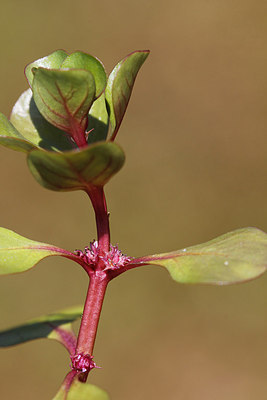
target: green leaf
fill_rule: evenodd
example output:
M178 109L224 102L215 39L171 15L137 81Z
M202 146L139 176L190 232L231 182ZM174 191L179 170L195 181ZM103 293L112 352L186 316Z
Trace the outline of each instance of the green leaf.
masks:
M82 383L77 380L75 380L72 384L67 396L66 395L66 388L64 384L62 386L57 394L53 399L54 400L108 400L110 399L108 395L105 391L94 385L90 384Z
M114 139L122 121L131 95L134 83L138 72L144 62L149 55L149 51L136 51L130 54L118 63L113 70L108 79L107 88L106 86L105 94L109 109L110 115L110 120L112 131L112 139Z
M35 146L23 137L19 131L12 125L6 117L6 116L1 113L0 114L0 144L4 146L12 149L18 151L27 152L35 148Z
M267 267L267 234L256 228L244 228L223 235L206 243L190 247L176 252L160 254L141 258L132 262L142 265L152 264L161 266L166 268L174 280L181 283L204 283L221 285L247 281L256 278L265 272Z
M105 141L107 137L109 126L109 119L106 107L105 96L103 93L93 104L89 112L88 121L88 130L89 132L87 140L88 144L94 143L100 141Z
M117 144L108 142L94 144L88 147L84 150L67 152L62 153L48 152L41 150L34 150L28 154L28 164L31 171L36 180L44 187L52 190L61 191L69 191L82 189L87 191L92 186L104 186L112 176L121 169L124 162L124 154L122 150Z
M67 56L61 66L61 69L69 68L72 69L83 69L91 72L95 80L96 92L95 94L98 98L104 90L106 85L107 79L106 73L103 65L101 61L90 55L83 52L78 51Z
M68 134L52 125L43 117L36 106L35 102L34 102L31 89L29 89L22 93L22 94L14 105L11 115L10 120L16 129L20 132L20 136L34 145L49 150L60 150L58 151L70 150L77 147Z
M0 275L24 272L35 266L41 260L49 256L63 256L69 258L75 259L75 255L67 251L51 245L31 240L21 236L10 230L4 228L0 228Z
M39 68L34 70L34 76L32 88L34 100L40 112L46 120L58 128L63 130L71 134L75 141L76 135L80 135L80 131L84 132L87 126L88 117L88 113L95 97L95 84L93 76L89 71L83 70L51 70Z
M32 86L33 78L32 68L35 67L41 67L49 69L55 69L60 68L60 67L64 60L68 55L64 50L57 50L49 55L39 59L27 65L25 69L25 74L30 86Z
M23 324L4 331L0 332L0 347L7 347L33 340L43 338L53 339L58 341L65 346L71 346L75 348L76 340L72 330L71 323L81 317L83 309L83 306L77 306L58 311L58 312L49 314L29 321Z

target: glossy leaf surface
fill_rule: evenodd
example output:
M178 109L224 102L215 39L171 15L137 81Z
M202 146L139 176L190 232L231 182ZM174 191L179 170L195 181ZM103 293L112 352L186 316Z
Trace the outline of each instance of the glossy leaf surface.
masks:
M82 69L90 71L94 78L95 82L96 89L95 94L96 98L100 96L100 95L104 90L106 85L107 79L106 73L103 64L99 60L92 56L83 52L78 51L71 54L66 57L61 66L61 69L67 68L74 69Z
M102 186L107 183L110 178L121 169L124 162L124 154L121 148L115 143L104 142L95 144L89 147L84 150L61 153L47 152L40 150L34 150L28 154L28 162L30 170L37 181L46 188L58 191L68 191L81 189L88 190L91 185Z
M64 60L68 55L64 50L56 50L56 51L47 56L46 56L35 61L27 65L25 69L25 74L30 86L32 86L33 78L32 68L41 67L49 69L59 69Z
M0 144L4 146L12 149L18 151L27 152L36 147L26 139L21 134L9 121L6 117L6 116L1 113L0 114Z
M110 399L108 395L105 391L94 385L82 383L77 380L75 380L72 384L67 396L66 397L66 392L65 385L63 384L56 396L52 399L55 400L108 400Z
M166 268L174 280L181 283L205 283L222 285L246 281L257 277L266 271L267 265L267 234L256 228L243 228L223 235L206 243L194 246L175 252L143 257L137 261L142 260L143 264L149 264L158 265Z
M20 96L13 108L10 119L15 128L19 131L22 137L36 146L49 150L60 150L58 151L70 150L77 147L75 143L71 140L70 135L49 123L41 114L36 106L35 102L34 102L31 89L28 89Z
M6 347L15 345L36 339L45 338L57 340L65 346L69 345L75 347L76 341L70 324L81 317L83 309L81 305L77 307L73 307L66 309L31 320L23 324L4 331L0 332L0 347Z
M24 272L35 266L41 260L49 256L63 256L72 258L76 258L70 252L51 245L31 240L19 235L12 231L4 228L0 228L0 275Z
M132 91L135 80L138 72L144 62L149 55L149 51L137 51L130 54L116 65L109 77L105 92L110 114L110 121L113 135L112 138L114 138L119 128L126 110Z
M107 137L108 133L109 125L109 119L106 107L105 99L105 95L103 94L96 100L95 100L89 112L88 119L88 131L89 131L87 140L88 144L91 144L100 141L105 141Z
M32 88L34 100L40 112L46 120L60 129L74 135L79 134L79 130L85 131L87 124L87 115L95 97L95 82L93 76L89 71L81 70L51 70L39 68L34 70L34 76Z

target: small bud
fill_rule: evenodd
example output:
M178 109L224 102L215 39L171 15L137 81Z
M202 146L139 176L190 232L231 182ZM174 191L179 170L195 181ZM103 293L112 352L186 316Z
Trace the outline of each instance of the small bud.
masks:
M72 365L72 370L74 370L78 372L88 372L88 373L94 368L98 368L93 360L93 356L88 355L90 354L86 354L80 353L82 354L78 354L71 357Z

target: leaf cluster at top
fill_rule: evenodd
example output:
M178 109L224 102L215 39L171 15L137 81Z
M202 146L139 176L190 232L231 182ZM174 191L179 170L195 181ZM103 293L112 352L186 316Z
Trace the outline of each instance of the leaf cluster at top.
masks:
M80 51L68 54L63 50L58 50L26 66L25 72L30 88L21 95L12 110L10 121L0 113L0 144L15 150L27 153L28 165L33 175L42 186L54 190L75 190L82 189L87 190L93 185L102 186L122 167L125 157L121 147L113 142L123 119L132 91L135 79L140 68L149 54L149 51L137 51L130 54L118 63L108 77L101 61L90 55Z

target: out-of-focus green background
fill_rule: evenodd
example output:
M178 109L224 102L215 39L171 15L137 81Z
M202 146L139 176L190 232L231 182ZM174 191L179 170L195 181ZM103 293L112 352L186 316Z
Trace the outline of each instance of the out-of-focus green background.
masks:
M82 50L99 57L110 71L119 60L133 50L150 48L151 54L140 72L118 139L128 155L124 169L107 185L108 202L111 213L112 240L127 254L136 256L173 250L206 241L227 231L246 226L256 226L267 231L266 195L266 124L267 82L266 65L267 8L265 0L221 0L86 1L82 0L12 1L5 0L1 3L0 26L1 61L0 66L0 110L8 116L16 99L27 86L22 70L26 64L59 48L69 51ZM185 286L173 282L166 271L156 267L133 270L110 284L105 302L95 349L95 361L104 368L91 372L90 381L105 388L115 400L198 400L202 399L237 400L266 399L267 352L266 347L267 321L267 275L251 283L229 287ZM83 193L55 193L38 186L27 169L24 155L0 148L1 185L0 208L0 225L16 231L24 236L70 249L82 248L95 238L94 218L87 199ZM44 261L33 270L21 275L2 277L0 281L0 329L5 328L42 314L83 302L87 285L86 274L70 261L53 258ZM55 393L69 367L68 355L57 343L42 340L0 351L0 399L50 400Z

